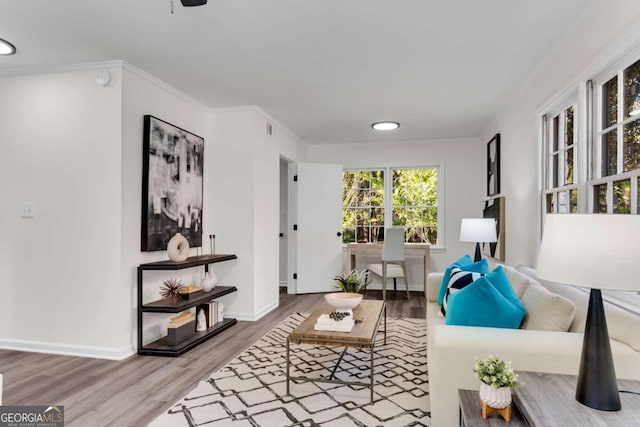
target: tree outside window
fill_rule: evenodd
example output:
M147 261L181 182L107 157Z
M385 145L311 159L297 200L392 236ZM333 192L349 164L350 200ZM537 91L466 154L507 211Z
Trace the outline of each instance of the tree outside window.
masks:
M438 244L438 168L429 168L385 168L381 170L346 171L343 175L343 207L342 216L343 242L373 243L384 241L384 228L392 226L402 226L405 230L405 242ZM391 200L384 200L387 193L391 194ZM390 176L391 180L384 180Z

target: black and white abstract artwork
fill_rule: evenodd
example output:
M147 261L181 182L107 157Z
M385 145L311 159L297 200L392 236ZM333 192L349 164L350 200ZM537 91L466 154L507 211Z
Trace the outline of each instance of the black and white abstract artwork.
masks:
M487 255L501 261L505 260L505 196L501 196L485 201L483 212L483 218L493 218L496 222L496 229L498 241L490 243L483 243L483 252Z
M487 144L487 196L491 197L500 193L500 134L496 134Z
M190 247L198 247L202 246L204 139L185 130L150 115L144 115L143 151L142 220L141 251L157 251L166 249L169 239L180 232L189 242Z

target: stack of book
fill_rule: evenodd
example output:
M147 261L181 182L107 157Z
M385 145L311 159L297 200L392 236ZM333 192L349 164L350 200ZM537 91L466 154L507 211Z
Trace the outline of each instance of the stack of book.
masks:
M198 306L198 310L203 309L205 313L205 316L207 320L207 327L210 328L216 325L218 321L219 316L218 301L209 301L208 303L202 304Z
M329 314L323 314L319 316L314 327L315 330L324 331L349 332L351 331L355 323L353 317L351 313L338 321L330 318Z

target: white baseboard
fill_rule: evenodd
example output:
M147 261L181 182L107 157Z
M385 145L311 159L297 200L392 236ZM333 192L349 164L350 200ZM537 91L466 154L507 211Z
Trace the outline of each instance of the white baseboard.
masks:
M255 313L229 312L225 312L225 317L235 318L240 321L256 321L275 309L279 306L279 297L276 300L262 308L262 309Z
M97 347L65 344L19 340L0 339L0 348L7 350L52 354L81 357L105 359L110 360L123 360L136 353L133 347L124 347L120 349L104 347Z

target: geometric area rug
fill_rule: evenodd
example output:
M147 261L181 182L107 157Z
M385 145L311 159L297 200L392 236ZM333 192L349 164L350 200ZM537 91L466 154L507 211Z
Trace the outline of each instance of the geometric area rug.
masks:
M387 318L387 345L383 344L382 332L378 334L374 356L374 402L370 403L370 391L367 387L317 382L290 382L290 395L286 395L286 336L306 318L307 314L296 313L284 320L254 344L204 381L149 425L154 427L247 426L430 426L428 378L426 354L426 319L400 318ZM320 378L329 376L343 348L291 344L291 375ZM369 382L369 352L349 347L335 375L342 380L362 382Z

